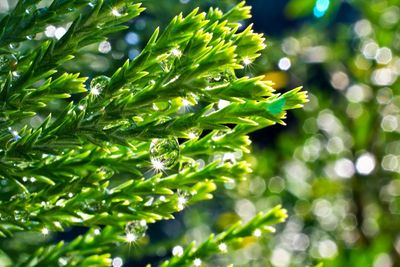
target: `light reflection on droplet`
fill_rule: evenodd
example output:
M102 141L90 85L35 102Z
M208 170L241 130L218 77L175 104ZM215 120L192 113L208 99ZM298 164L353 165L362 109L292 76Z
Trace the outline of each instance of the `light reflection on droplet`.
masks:
M179 257L183 255L184 251L182 247L180 246L175 246L172 250L172 254L173 256L177 256Z

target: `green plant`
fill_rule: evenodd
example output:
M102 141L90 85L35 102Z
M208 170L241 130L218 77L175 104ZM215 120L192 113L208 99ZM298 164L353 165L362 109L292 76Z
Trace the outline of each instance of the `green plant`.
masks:
M157 221L173 219L174 214L197 202L210 199L217 185L239 181L251 171L249 164L240 155L249 152L250 141L247 135L255 130L277 123L283 124L286 110L301 107L306 100L306 94L298 88L283 94L277 94L269 84L260 77L237 77L238 71L254 61L264 47L264 38L249 27L239 32L239 21L250 18L250 8L241 3L225 14L218 9L211 9L206 13L195 10L186 16L177 15L164 30L156 29L141 53L133 60L128 60L109 77L100 76L90 79L68 71L71 65L80 63L73 56L81 54L83 48L103 41L107 35L125 29L124 23L138 16L143 10L140 4L120 0L76 1L55 0L50 2L35 0L20 0L10 12L2 15L0 23L0 100L2 104L0 112L0 172L1 186L0 207L1 263L5 266L110 266L111 260L110 249L117 244L142 242L148 225ZM200 266L207 257L216 253L222 244L240 242L244 237L271 231L270 226L282 222L287 215L283 209L277 207L268 212L258 215L245 224L238 223L196 247L192 245L165 261L161 266ZM90 228L86 233L69 242L50 243L49 234L78 226Z

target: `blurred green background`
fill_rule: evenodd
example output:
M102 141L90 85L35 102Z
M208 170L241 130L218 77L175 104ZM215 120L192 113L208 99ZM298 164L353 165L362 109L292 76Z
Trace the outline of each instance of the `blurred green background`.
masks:
M281 204L289 211L289 220L277 229L275 236L248 239L244 247L233 253L226 253L211 260L210 266L225 266L233 261L234 266L313 266L322 261L326 267L385 267L400 266L400 133L400 53L400 0L248 0L248 4L253 6L253 22L256 30L266 34L268 47L260 59L247 67L242 75L265 75L265 79L274 81L276 89L282 91L301 85L309 92L310 102L302 109L288 114L287 127L275 126L252 135L254 153L245 156L252 162L254 171L251 177L239 184L226 184L224 189L217 192L214 200L194 206L177 215L177 219L150 226L149 238L133 246L127 246L114 252L115 257L123 257L126 266L143 266L148 262L157 262L169 256L178 239L183 246L193 240L203 241L212 232L219 232L240 219L246 221L260 211ZM186 14L195 7L205 10L213 5L225 10L239 1L193 0L146 0L142 2L147 9L144 15L129 24L129 30L115 35L95 46L85 48L77 58L64 67L91 76L111 73L128 58L132 59L137 56L156 27L164 28L171 18L179 12ZM43 34L56 38L63 34L63 25L50 25ZM73 229L68 233L54 238L69 240L86 229ZM4 13L14 5L15 1L0 0L0 12ZM243 22L244 27L251 22Z

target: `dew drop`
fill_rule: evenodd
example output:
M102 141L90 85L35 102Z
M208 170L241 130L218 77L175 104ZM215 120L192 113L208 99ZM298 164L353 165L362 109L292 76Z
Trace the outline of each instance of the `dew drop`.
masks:
M62 257L61 259L60 257L58 261L60 266L66 266L68 264L68 260L67 259Z
M188 130L187 137L192 140L195 139L199 138L200 137L202 133L202 129L198 128L192 128Z
M173 57L177 57L178 58L182 56L182 51L178 48L173 48L170 53Z
M17 141L21 139L21 137L18 132L18 131L15 130L10 127L8 129L11 134L13 137L12 139L15 141Z
M156 111L167 111L171 106L171 102L169 101L162 101L160 102L154 102L153 105L153 109Z
M225 135L226 135L230 132L226 130L220 130L216 132L215 132L211 138L214 141L218 141L225 137Z
M138 221L132 221L127 223L125 227L125 232L127 237L131 242L134 241L135 241L145 236L145 234L148 228L147 224L145 220L142 220Z
M19 43L10 43L9 45L10 49L17 49L19 47Z
M110 81L110 78L106 76L102 75L103 76L100 76L93 78L90 84L90 93L95 96L101 95L100 94L101 92L106 89Z
M176 138L170 137L171 138L159 139L155 139L151 141L150 148L150 159L152 163L154 168L161 170L166 168L170 168L176 164L178 160L180 152L179 144Z
M201 259L197 258L193 261L193 265L197 267L202 265L202 263Z
M28 40L33 40L35 38L35 34L30 34L32 35L27 35L26 38Z
M208 80L208 82L211 88L215 86L221 85L227 83L231 80L228 74L229 73L221 72L223 73L218 73L212 74L207 78Z
M35 12L36 8L36 6L34 5L32 5L30 6L25 9L25 13L28 14L33 14Z
M124 7L116 7L114 8L113 8L111 13L116 17L119 17L125 15L126 11L126 8Z
M184 251L183 247L179 246L175 246L172 250L172 255L175 256L179 257L183 255Z

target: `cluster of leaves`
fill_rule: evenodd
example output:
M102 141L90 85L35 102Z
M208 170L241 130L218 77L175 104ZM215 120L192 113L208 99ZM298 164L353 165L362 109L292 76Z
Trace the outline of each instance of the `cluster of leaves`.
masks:
M3 261L15 266L53 266L58 264L72 266L109 266L111 260L107 250L115 243L136 242L140 235L135 232L124 232L130 223L140 222L146 224L173 218L173 214L197 202L211 198L217 184L239 181L250 172L249 164L240 157L244 153L249 152L250 141L247 134L258 129L277 123L282 123L288 109L299 108L306 100L306 94L298 89L278 95L263 77L237 77L236 72L256 59L264 46L262 35L255 34L250 27L240 31L239 21L250 18L250 8L241 3L226 13L212 8L205 14L196 10L185 16L177 15L162 32L157 28L141 53L132 61L127 61L109 77L102 76L92 79L89 89L85 77L64 71L63 67L67 61L71 62L83 47L103 41L106 35L127 28L122 24L139 15L143 10L140 4L120 0L76 1L53 0L48 6L38 8L39 1L20 0L12 11L1 18L0 48L1 52L0 100L2 104L0 112L0 157L1 171L0 233L3 237ZM182 255L165 262L164 266L189 266L194 258L211 256L219 242L233 242L250 235L254 231L283 221L286 216L283 210L278 207L265 214L260 214L244 225L237 224L227 231L211 238L198 248L191 247ZM91 227L87 234L65 244L45 246L33 253L34 248L6 246L17 238L17 232L40 233L45 236L75 226ZM49 26L65 28L65 35L48 39L44 29ZM168 146L158 148L160 143Z

